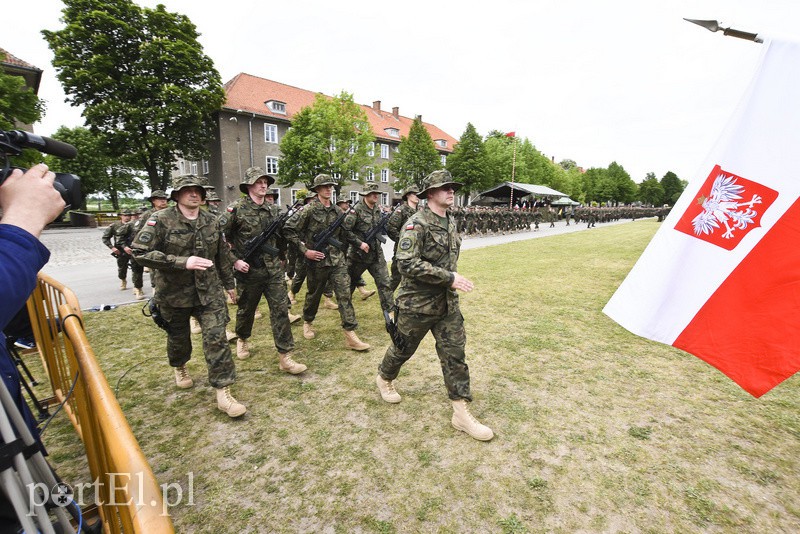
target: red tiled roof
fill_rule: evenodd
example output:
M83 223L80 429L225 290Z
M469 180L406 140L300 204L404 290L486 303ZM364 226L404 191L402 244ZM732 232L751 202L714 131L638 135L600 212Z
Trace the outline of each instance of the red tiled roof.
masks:
M38 71L42 70L20 59L13 55L9 52L2 48L0 48L0 57L5 55L5 59L0 60L4 64L23 68Z
M224 109L235 111L239 110L262 116L288 120L304 107L312 105L317 93L241 72L224 85L227 97ZM401 138L389 135L385 129L393 128L398 130L400 136L408 136L413 119L382 110L375 110L373 106L361 105L369 120L376 138L398 142ZM446 147L437 146L437 150L451 152L458 140L431 123L423 123L434 141L442 139L448 143ZM275 113L264 104L271 100L286 103L286 114Z

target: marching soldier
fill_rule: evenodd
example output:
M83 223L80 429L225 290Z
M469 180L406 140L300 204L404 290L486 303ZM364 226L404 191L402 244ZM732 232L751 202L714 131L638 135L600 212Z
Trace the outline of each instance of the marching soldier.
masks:
M467 408L471 399L469 370L465 360L466 335L456 290L471 291L474 287L472 282L456 271L461 242L454 218L446 212L454 201L454 192L463 185L454 181L449 171L439 170L428 175L423 181L419 197L427 199L427 205L408 220L400 237L397 259L402 278L397 297L398 311L396 321L397 329L404 342L402 348L390 344L378 369L376 383L383 401L396 404L402 400L393 383L403 364L412 357L423 338L430 331L434 337L448 395L452 402L454 412L451 421L453 426L478 440L487 441L493 438L492 430L475 419Z
M246 413L246 407L235 399L230 392L230 385L235 382L235 365L225 335L225 327L229 317L223 288L235 300L233 269L217 218L200 207L205 198L205 190L195 175L180 177L169 197L176 201L176 205L152 214L136 237L132 248L136 260L154 270L156 292L153 298L164 320L168 323L167 354L170 365L174 368L176 385L180 388L191 388L194 384L185 367L190 359L192 350L189 317L194 316L202 326L203 350L208 368L209 383L215 388L218 408L230 417L238 417Z
M419 202L418 194L420 189L415 185L411 183L402 193L403 206L392 213L387 224L387 233L390 239L394 242L393 251L393 255L391 263L391 281L390 281L392 292L396 290L400 283L400 273L397 266L397 249L400 233L407 220L416 212Z
M314 236L330 228L343 212L331 200L335 181L330 175L320 174L315 177L311 189L317 193L317 200L309 204L295 217L290 218L284 227L284 237L296 245L307 261L308 290L303 309L303 330L305 339L313 339L316 335L313 325L326 282L331 280L336 297L347 348L358 351L368 350L370 345L361 341L356 334L357 322L351 299L349 278L344 254L338 247L331 245L326 247L324 252L314 249ZM339 226L333 235L341 243L350 243L357 246L355 239L345 228Z
M280 254L279 235L273 235L266 243L272 250L263 248L249 263L244 260L243 255L247 241L257 236L280 215L280 208L273 202L267 201L266 197L275 195L270 189L275 180L258 167L252 167L247 170L239 188L246 195L230 204L225 212L219 218L221 228L234 256L233 268L240 274L237 285L238 305L236 317L237 356L240 360L251 357L248 340L251 336L255 313L262 295L266 298L269 308L273 339L278 353L280 370L292 374L299 374L307 369L306 365L293 361L291 354L294 349L294 341L290 326L288 300L283 263Z
M104 232L102 236L103 243L111 250L111 254L115 257L118 269L118 277L120 280L120 290L127 290L127 273L129 264L131 259L130 236L133 230L131 223L132 213L128 210L124 210L120 215L120 220L112 223ZM134 290L134 294L138 298L142 285L140 277L138 288Z

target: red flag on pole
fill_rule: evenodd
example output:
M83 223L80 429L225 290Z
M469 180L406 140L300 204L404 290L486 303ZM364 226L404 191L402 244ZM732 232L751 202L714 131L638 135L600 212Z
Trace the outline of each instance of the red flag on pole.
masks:
M698 357L720 370L756 398L800 370L800 322L797 318L797 305L800 301L800 185L797 175L800 164L800 101L795 90L800 82L800 43L765 39L764 49L753 80L724 133L697 176L690 183L630 273L603 310L607 315L635 334L680 348Z

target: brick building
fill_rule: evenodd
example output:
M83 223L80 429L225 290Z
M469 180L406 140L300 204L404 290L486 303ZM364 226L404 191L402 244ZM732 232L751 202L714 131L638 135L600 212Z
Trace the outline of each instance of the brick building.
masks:
M313 104L316 93L241 72L225 84L226 102L215 116L217 126L208 161L193 162L180 160L175 174L197 174L206 175L225 203L233 201L240 195L238 186L244 171L251 166L261 166L268 174L277 174L281 153L278 145L291 124L292 117L303 108ZM381 109L381 101L376 101L370 106L362 105L372 127L376 139L372 148L375 164L374 168L365 170L364 180L378 182L382 195L381 202L387 205L399 199L392 186L395 180L386 164L392 159L402 137L408 136L413 119L400 115L398 107L393 107L391 112ZM458 140L434 125L422 122L434 141L443 163ZM306 186L301 182L291 187L281 188L279 201L282 205L293 201L295 193ZM358 183L344 178L342 182L341 195L355 199L361 187Z
M26 86L37 95L42 77L42 70L13 55L0 47L0 68L7 74L19 76L23 78ZM16 123L15 128L30 132L33 132L33 126L29 124Z

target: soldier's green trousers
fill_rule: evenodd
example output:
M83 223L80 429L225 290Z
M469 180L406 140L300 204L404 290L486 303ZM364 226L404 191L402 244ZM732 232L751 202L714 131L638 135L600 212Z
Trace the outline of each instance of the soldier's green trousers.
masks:
M465 360L466 335L461 312L451 313L443 317L417 314L402 310L397 317L397 327L407 343L402 353L393 344L389 346L378 369L380 376L387 381L396 379L403 364L413 356L423 338L430 330L436 342L435 346L440 363L448 396L451 400L465 399L471 401L469 370Z
M274 269L272 273L266 269L251 268L250 272L246 274L242 280L237 280L238 306L236 316L236 324L235 331L239 338L248 339L252 334L254 315L262 295L266 298L269 308L272 333L276 349L281 354L285 354L294 350L294 342L288 317L288 299L283 269Z
M365 263L351 260L348 270L350 281L351 295L358 284L359 280L363 281L362 276L365 271L368 271L375 281L382 309L389 312L393 304L393 291L391 286L391 282L385 259L380 255L376 261L369 263Z
M351 299L350 282L346 266L322 266L308 265L307 270L307 281L308 289L303 308L303 321L311 323L315 319L321 298L325 290L326 283L330 280L335 295L338 303L342 326L344 330L352 331L356 329L358 325Z
M167 353L170 365L175 368L184 365L191 359L192 347L189 317L194 316L198 321L202 329L203 350L208 370L209 383L215 388L222 388L235 382L235 366L226 337L225 329L229 319L226 302L221 292L220 298L205 306L201 306L174 308L166 304L160 304L160 310L163 317L170 325L167 341Z

